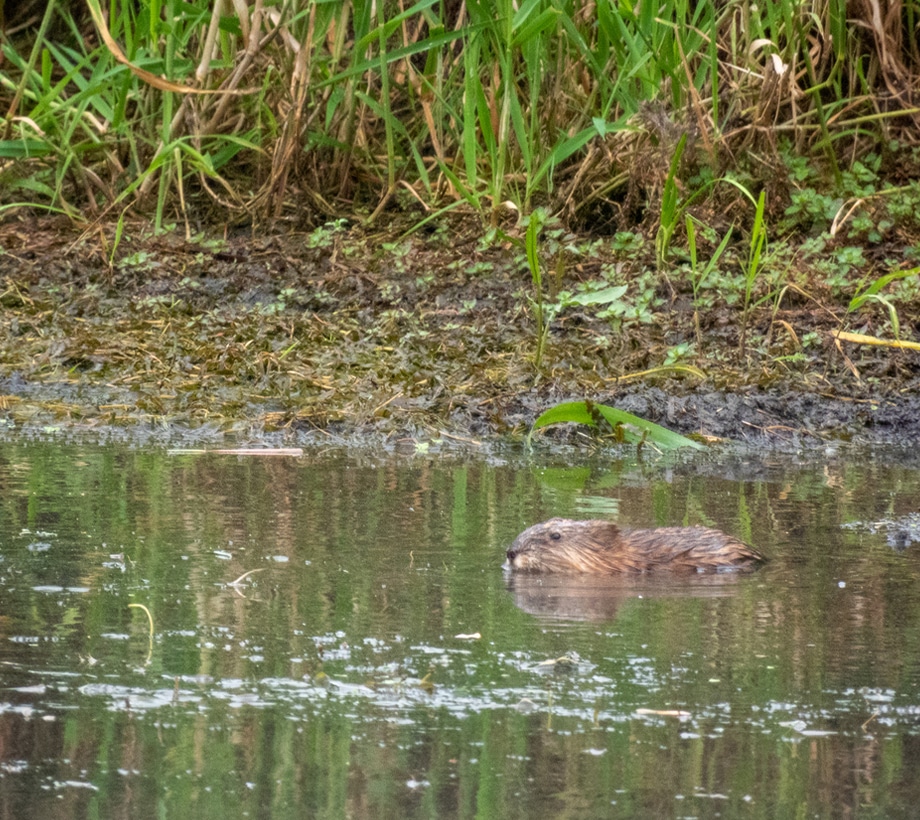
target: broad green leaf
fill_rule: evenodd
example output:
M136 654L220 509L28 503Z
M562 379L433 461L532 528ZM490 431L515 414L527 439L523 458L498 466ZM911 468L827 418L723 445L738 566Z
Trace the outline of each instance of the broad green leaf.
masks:
M0 158L9 159L17 159L31 157L45 156L53 151L52 147L43 140L25 138L23 139L0 140Z
M597 426L597 421L584 401L568 402L558 404L541 414L534 422L531 428L531 435L537 430L548 425L560 423L576 423Z
M705 446L669 429L621 410L605 405L595 405L598 411L608 422L611 426L615 427L619 424L634 426L646 433L648 440L661 447L669 449L685 446L705 450Z
M617 301L627 292L627 286L623 285L621 286L612 286L601 290L581 293L574 296L567 300L567 304L576 304L586 306L600 304L606 304Z
M705 449L704 445L645 419L610 406L586 401L561 403L542 413L533 423L529 437L537 430L552 424L565 423L577 423L597 427L601 417L615 428L619 428L626 440L636 443L646 440L664 449L672 449L685 446L700 449ZM637 428L638 433L630 428Z

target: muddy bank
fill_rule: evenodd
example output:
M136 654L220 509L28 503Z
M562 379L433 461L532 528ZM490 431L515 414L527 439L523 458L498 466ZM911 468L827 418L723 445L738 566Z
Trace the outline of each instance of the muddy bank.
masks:
M99 432L124 437L115 431L135 429L142 438L200 441L219 440L227 434L234 438L280 442L320 443L327 441L351 442L357 438L410 439L422 442L443 438L461 443L479 443L492 437L522 437L540 412L558 401L583 399L583 394L554 392L550 395L535 391L509 399L497 410L491 402L471 400L448 418L395 408L383 419L330 421L324 426L298 420L296 410L279 426L280 411L265 412L264 405L253 403L236 417L196 421L183 413L144 416L136 411L142 394L110 387L78 384L68 381L29 382L16 373L0 380L3 428L8 432L20 426L37 431L50 427ZM669 387L634 386L626 390L592 394L593 398L687 435L787 449L832 442L905 445L920 441L920 395L874 399L829 397L806 392L747 390L740 392L708 391L703 387L688 391L685 384L674 384ZM548 430L540 435L547 439L593 446L599 439L586 428ZM276 397L275 404L283 404L283 397Z
M877 398L857 397L837 398L804 391L765 391L750 389L734 393L697 391L688 395L670 395L657 387L625 393L617 398L617 406L685 433L700 432L712 436L756 442L761 440L797 444L813 440L846 441L897 444L920 439L920 396L915 394Z
M653 274L643 253L598 245L555 269L544 298L554 304L541 367L534 365L537 336L531 275L515 242L482 244L476 230L401 237L397 231L371 235L333 225L323 232L262 238L249 235L196 241L146 236L141 225L129 230L113 253L111 237L77 235L62 223L34 220L0 227L0 415L7 430L58 427L183 431L184 435L303 441L360 436L468 441L523 436L536 415L559 401L590 397L686 433L786 448L832 440L899 444L920 440L920 351L843 343L833 335L840 330L883 334L886 310L879 304L851 314L815 275L780 291L765 278L760 306L747 311L713 293L705 304L679 274ZM625 295L614 304L579 304L569 296L622 285ZM913 338L920 311L913 303L899 305L901 339ZM561 430L547 435L583 442L582 432Z

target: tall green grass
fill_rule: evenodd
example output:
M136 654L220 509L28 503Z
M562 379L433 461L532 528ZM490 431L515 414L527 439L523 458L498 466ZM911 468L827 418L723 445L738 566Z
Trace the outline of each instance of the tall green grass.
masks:
M747 168L751 186L772 175L777 142L785 137L800 154L823 160L834 174L839 156L857 157L913 123L909 97L895 91L916 86L920 64L911 29L918 10L908 3L900 19L848 18L845 1L768 3L605 0L470 0L463 4L425 0L413 4L362 0L291 0L280 4L163 0L87 0L88 6L52 0L24 5L19 19L9 19L0 46L0 198L7 203L20 199L91 217L128 206L153 212L158 226L210 204L218 216L264 219L308 211L324 216L348 211L375 217L392 203L424 213L461 204L494 223L508 203L525 214L538 204L588 223L595 206L630 185L655 199L679 141L693 145L697 161L719 170L756 151L763 161Z

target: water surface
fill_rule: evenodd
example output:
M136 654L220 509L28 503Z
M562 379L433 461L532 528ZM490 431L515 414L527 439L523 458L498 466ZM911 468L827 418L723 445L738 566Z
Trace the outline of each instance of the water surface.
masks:
M301 459L169 454L166 450L0 442L0 817L534 817L765 817L912 817L920 794L920 544L916 544L920 459L912 454L830 452L819 456L727 455L676 463L553 456L470 457L310 451ZM614 581L507 578L500 569L504 551L521 528L553 515L612 517L625 526L700 524L718 527L758 546L772 561L757 573L675 579L669 576Z

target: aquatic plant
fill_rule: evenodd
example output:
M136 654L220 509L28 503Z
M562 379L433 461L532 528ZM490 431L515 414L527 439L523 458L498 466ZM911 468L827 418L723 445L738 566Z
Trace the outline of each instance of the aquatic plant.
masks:
M704 449L702 444L647 420L611 406L586 400L560 403L542 413L534 422L528 437L529 443L535 431L554 424L565 423L583 424L596 428L604 426L611 428L617 441L636 444L640 446L647 443L665 449L673 449L681 447Z

